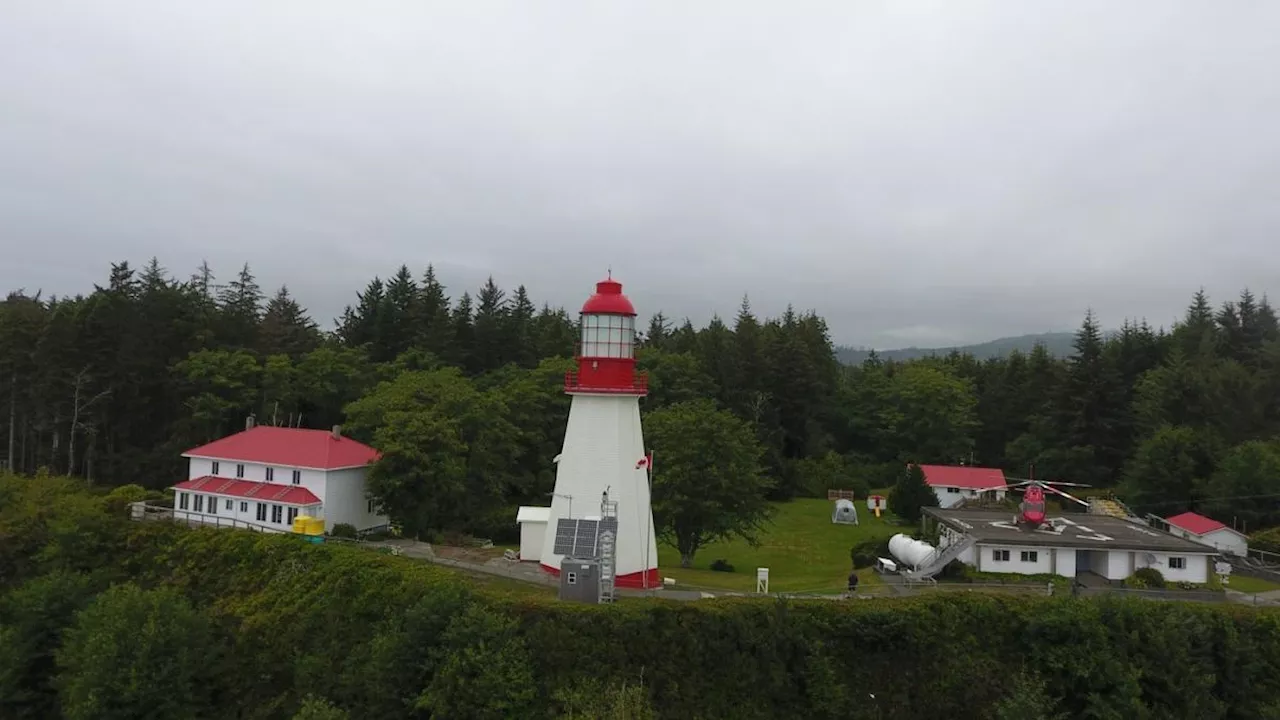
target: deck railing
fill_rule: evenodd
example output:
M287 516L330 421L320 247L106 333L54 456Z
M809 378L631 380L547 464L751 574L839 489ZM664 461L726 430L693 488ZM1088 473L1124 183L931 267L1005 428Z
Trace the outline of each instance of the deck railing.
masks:
M131 518L138 521L159 520L167 520L181 522L194 526L228 527L246 529L257 532L287 533L292 532L292 528L287 526L276 526L257 523L220 515L213 515L172 508L156 506L139 502L131 504Z
M565 391L572 392L629 395L643 395L648 393L649 379L647 373L636 373L630 384L621 384L617 386L601 386L594 383L584 386L578 372L570 371L565 373Z

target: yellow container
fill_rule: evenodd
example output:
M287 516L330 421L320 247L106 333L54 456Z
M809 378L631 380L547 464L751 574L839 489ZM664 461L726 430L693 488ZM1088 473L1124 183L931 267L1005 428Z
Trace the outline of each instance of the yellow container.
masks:
M298 515L294 520L292 530L295 533L307 535L322 535L324 531L324 523L323 519L302 515Z

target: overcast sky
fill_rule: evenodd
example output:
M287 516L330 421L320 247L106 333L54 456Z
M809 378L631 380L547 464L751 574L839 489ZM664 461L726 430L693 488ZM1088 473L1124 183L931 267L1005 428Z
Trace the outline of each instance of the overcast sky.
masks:
M206 257L223 279L248 261L266 290L286 283L325 327L372 277L432 263L455 296L492 276L505 288L525 283L535 300L576 309L611 264L644 318L654 310L704 323L713 313L731 316L746 293L760 314L777 314L789 303L825 315L837 342L878 347L931 346L1075 327L1091 305L1107 327L1137 315L1167 325L1201 284L1217 302L1245 286L1280 295L1280 3L1175 1L699 2L199 0L4 0L0 13L0 287L71 295L104 281L111 261L143 263L152 255L184 278Z

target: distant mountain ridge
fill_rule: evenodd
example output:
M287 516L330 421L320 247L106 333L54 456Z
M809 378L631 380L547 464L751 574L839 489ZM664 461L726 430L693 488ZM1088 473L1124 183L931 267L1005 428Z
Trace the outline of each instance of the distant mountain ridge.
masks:
M910 348L874 351L881 359L900 361L923 358L934 355L943 356L954 350L972 355L979 360L1008 356L1014 349L1028 354L1037 343L1044 344L1051 355L1065 358L1071 354L1075 332L1051 332L1007 337L972 345L932 348ZM848 365L859 365L870 356L871 349L837 346L835 350L839 361Z

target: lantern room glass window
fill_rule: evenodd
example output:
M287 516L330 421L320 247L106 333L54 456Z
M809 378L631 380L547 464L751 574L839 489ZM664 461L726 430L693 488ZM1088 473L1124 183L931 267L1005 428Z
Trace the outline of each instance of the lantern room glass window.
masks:
M583 314L581 324L581 356L587 357L634 359L635 318L630 316Z

